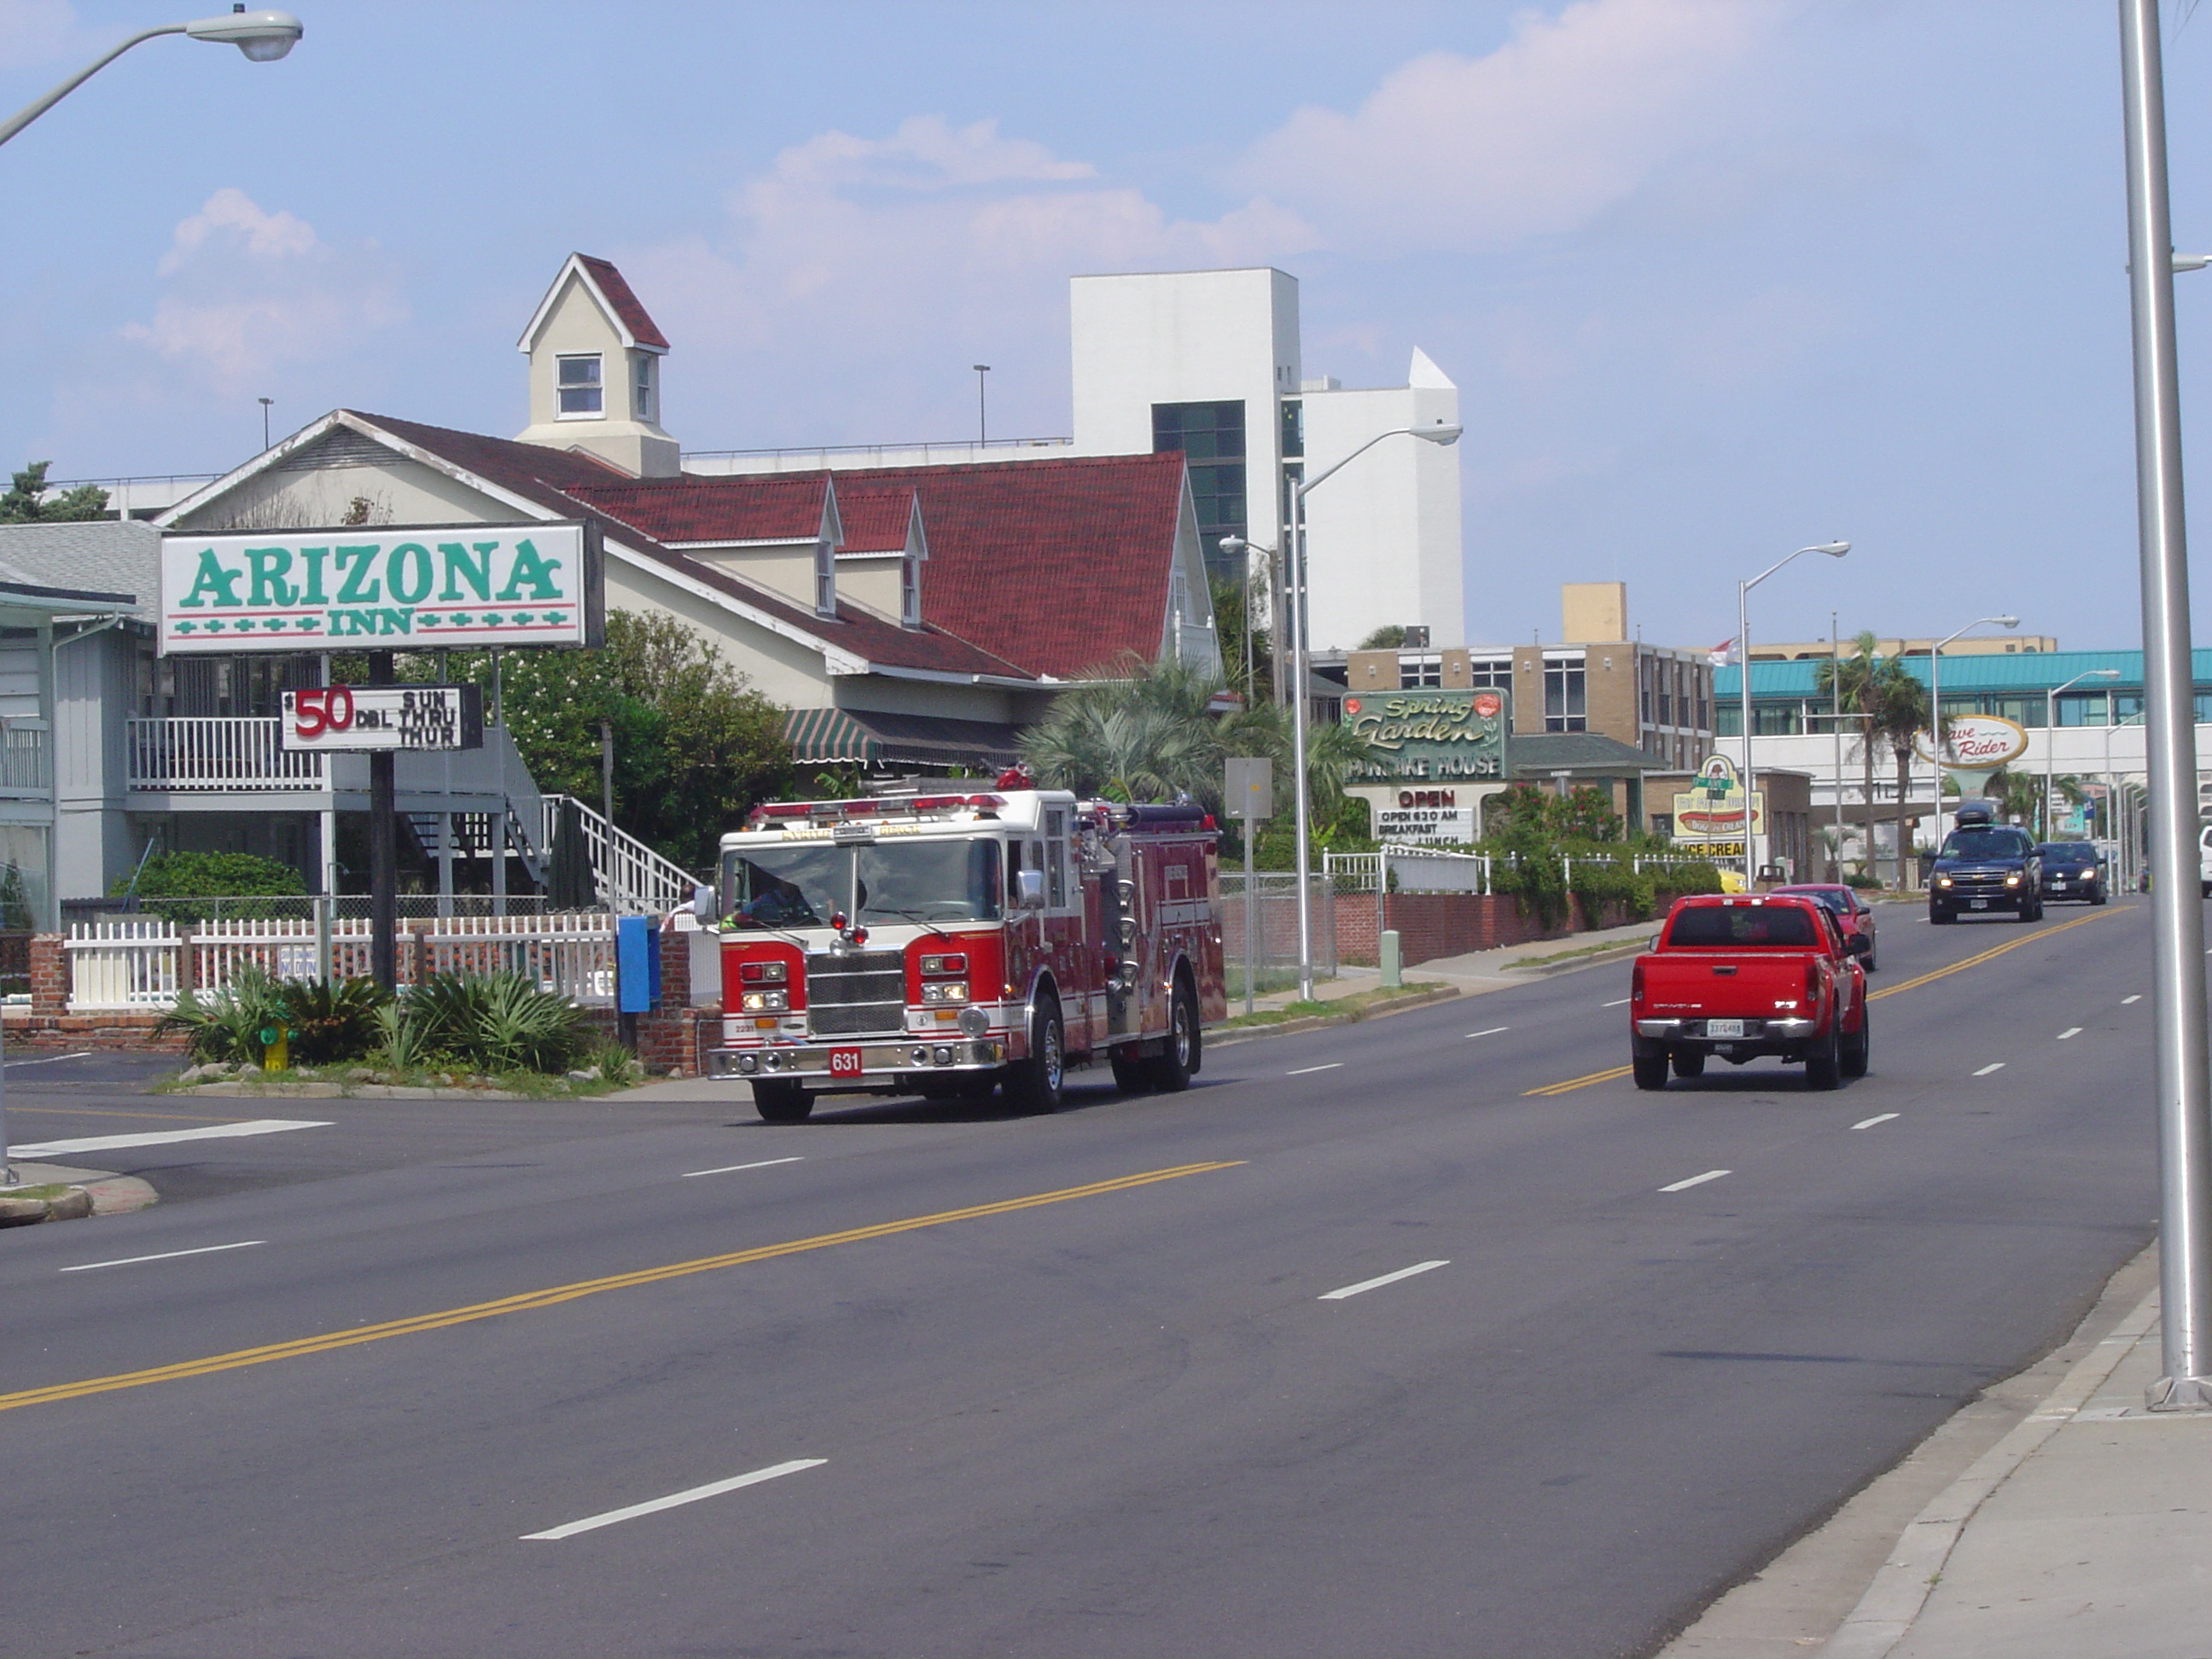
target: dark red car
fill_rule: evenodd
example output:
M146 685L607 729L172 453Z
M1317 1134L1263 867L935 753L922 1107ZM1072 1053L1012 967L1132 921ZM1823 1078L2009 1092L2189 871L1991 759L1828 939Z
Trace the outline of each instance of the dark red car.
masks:
M1811 897L1830 910L1846 940L1855 936L1863 936L1868 942L1859 960L1868 972L1876 970L1876 917L1873 909L1854 888L1842 884L1801 884L1775 888L1772 892Z

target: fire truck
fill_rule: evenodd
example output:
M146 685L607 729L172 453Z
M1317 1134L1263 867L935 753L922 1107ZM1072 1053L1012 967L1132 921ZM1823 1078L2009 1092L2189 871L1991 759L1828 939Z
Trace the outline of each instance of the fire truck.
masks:
M1067 792L1007 787L988 793L765 804L720 843L720 885L712 896L721 934L723 1042L708 1055L710 1076L749 1081L760 1116L775 1123L805 1120L820 1093L865 1092L984 1100L998 1090L1011 1112L1048 1112L1060 1105L1066 1069L1104 1061L1124 1090L1180 1091L1200 1067L1202 1024L1226 1014L1214 822L1200 807L1085 801Z

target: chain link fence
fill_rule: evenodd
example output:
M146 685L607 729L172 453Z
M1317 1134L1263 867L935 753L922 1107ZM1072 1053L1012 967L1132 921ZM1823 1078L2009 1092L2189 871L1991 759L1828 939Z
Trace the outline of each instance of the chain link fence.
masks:
M1245 994L1246 939L1252 941L1252 989L1257 994L1296 985L1298 968L1297 879L1294 872L1256 872L1251 878L1249 906L1245 877L1241 872L1224 872L1219 877L1225 975L1231 1002L1238 1003ZM1317 873L1310 877L1309 900L1313 971L1317 977L1334 977L1339 971L1334 884L1328 876Z

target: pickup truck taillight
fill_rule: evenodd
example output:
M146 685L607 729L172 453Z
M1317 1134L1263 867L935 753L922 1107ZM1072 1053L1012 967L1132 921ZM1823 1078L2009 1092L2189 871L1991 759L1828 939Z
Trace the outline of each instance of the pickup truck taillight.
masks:
M1632 976L1632 1005L1640 1006L1644 1002L1645 993L1645 958L1640 955L1633 961Z
M1808 960L1805 971L1805 1005L1808 1009L1817 1007L1820 1001L1821 990L1820 972L1816 961Z

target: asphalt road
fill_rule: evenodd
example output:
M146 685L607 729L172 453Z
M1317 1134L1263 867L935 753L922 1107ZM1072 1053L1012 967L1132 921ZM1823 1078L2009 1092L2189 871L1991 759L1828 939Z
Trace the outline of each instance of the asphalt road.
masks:
M264 1182L119 1218L0 1234L0 1419L9 1436L5 1651L241 1659L407 1656L1575 1656L1643 1654L1902 1454L1963 1401L2057 1342L2153 1229L2147 915L2126 904L1939 930L1887 909L1872 1076L1826 1095L1767 1061L1642 1095L1626 1079L1625 963L1331 1031L1216 1048L1190 1094L1127 1099L1092 1086L1055 1118L1006 1121L914 1104L854 1106L797 1127L760 1126L714 1085L631 1117L360 1103L283 1103L335 1123L194 1156L292 1160ZM408 1156L369 1156L381 1124Z

